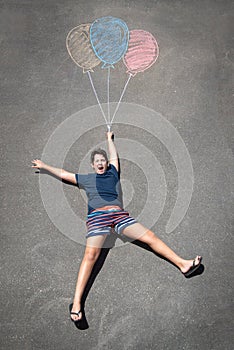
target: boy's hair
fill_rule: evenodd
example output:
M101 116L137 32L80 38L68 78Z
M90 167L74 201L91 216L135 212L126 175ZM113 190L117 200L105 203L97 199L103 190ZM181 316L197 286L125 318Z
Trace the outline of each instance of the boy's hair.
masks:
M90 159L91 160L91 164L95 163L94 162L94 159L96 154L100 154L104 157L107 162L108 162L108 159L106 151L100 148L97 149L93 150L95 151L92 151Z

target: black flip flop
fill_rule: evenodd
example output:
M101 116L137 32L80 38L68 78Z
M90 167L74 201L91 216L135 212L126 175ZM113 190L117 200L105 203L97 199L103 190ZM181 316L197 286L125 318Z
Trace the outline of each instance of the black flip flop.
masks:
M185 275L183 276L188 277L192 274L200 267L202 259L202 256L201 258L200 256L199 261L197 265L195 265L196 257L193 261L193 264L188 271L183 274Z
M73 303L69 305L69 309L70 315L77 315L79 318L79 314L81 313L81 310L80 310L77 312L72 312ZM79 324L81 322L82 318L78 320L73 320L71 317L71 321L75 323L75 324Z

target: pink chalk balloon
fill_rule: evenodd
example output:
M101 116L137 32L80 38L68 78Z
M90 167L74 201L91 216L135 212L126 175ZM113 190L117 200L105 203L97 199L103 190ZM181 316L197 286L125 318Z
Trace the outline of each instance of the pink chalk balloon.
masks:
M128 49L123 59L124 64L127 68L127 72L133 76L140 72L144 71L153 65L156 61L158 57L159 51L158 45L156 40L152 34L146 31L142 30L133 30L128 34L130 34L129 38Z

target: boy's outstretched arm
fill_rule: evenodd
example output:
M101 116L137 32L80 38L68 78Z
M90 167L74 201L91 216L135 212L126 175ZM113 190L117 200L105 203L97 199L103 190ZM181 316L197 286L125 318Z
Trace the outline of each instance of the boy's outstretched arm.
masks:
M114 133L110 131L111 132L107 132L108 152L109 150L109 164L110 164L114 165L118 172L119 170L119 164L118 155L113 139Z
M77 184L75 176L76 175L65 170L60 168L56 168L49 165L45 163L38 159L35 159L31 162L33 163L32 168L42 169L47 171L59 178L66 181L71 182L69 183Z

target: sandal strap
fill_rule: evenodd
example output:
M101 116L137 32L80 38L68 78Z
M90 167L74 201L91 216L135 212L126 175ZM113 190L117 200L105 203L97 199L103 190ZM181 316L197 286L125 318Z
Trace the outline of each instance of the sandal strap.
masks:
M75 315L79 316L79 315L81 312L81 310L77 312L70 312L71 315Z

